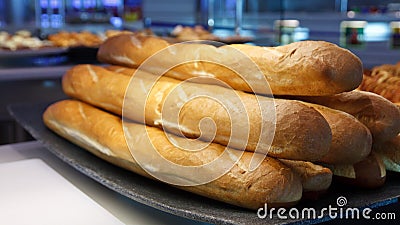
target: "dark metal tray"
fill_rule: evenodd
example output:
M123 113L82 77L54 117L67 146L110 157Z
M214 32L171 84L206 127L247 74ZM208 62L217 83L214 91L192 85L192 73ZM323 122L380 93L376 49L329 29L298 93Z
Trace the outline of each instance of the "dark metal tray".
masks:
M12 51L13 50L6 50L0 49L0 59L3 58L7 58L7 59L11 58L30 57L46 56L53 55L57 55L69 52L67 48L49 47L44 47L46 48L34 49L24 49Z
M39 141L55 155L79 171L115 191L133 200L169 213L199 221L218 224L285 224L290 223L313 224L333 220L325 213L322 218L314 219L289 219L283 220L276 217L261 219L257 217L257 212L236 207L183 191L165 184L145 178L115 166L100 159L57 135L45 127L42 120L42 114L49 103L34 104L15 104L8 107L9 111L19 124L25 128L33 137ZM347 199L346 207L352 207L363 208L368 207L372 209L398 202L400 194L400 174L389 173L384 187L374 190L351 189L340 185L333 185L324 196L315 201L301 202L295 207L299 209L313 207L320 216L321 209L331 206L337 207L337 200L341 195Z

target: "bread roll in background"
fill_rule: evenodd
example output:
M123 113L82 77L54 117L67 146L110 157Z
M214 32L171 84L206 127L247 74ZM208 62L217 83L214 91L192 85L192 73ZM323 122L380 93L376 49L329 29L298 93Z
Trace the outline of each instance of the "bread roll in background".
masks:
M155 54L160 57L153 57L141 69L158 74L170 70L165 75L182 81L192 77L206 77L223 81L234 89L262 94L271 94L270 91L259 85L265 78L268 82L273 94L280 95L289 95L312 96L330 95L352 90L358 87L362 80L363 73L361 60L348 50L331 43L320 41L307 41L295 42L285 46L269 47L252 46L243 44L228 45L217 47L212 45L195 43L172 45L160 38L135 35L118 35L108 39L100 46L97 56L99 62L136 68L142 65L144 61ZM251 72L249 76L242 72L254 68L258 71ZM252 90L247 83L255 84ZM245 75L245 81L240 77ZM163 50L168 47L168 50ZM261 73L257 70L258 67Z
M381 157L373 151L371 151L371 154L365 159L357 163L352 165L348 164L339 164L337 165L321 164L331 169L333 175L333 182L338 182L349 187L357 188L374 189L383 186L386 180L386 169Z
M188 137L197 138L201 135L212 136L212 130L205 129L200 132L199 127L200 119L208 117L214 121L217 129L214 141L221 144L226 145L231 138L230 147L240 146L247 142L246 150L253 151L257 148L264 151L268 149L268 155L280 158L314 161L321 159L328 151L331 143L331 130L325 118L317 111L311 107L305 105L299 101L275 99L259 96L261 106L268 105L275 108L267 107L261 108L268 117L261 117L262 115L255 95L239 91L235 92L241 98L231 99L226 93L228 89L219 86L199 84L186 82L177 96L169 92L179 85L179 81L171 78L165 77L160 78L149 94L142 88L130 88L134 93L127 92L128 101L124 101L124 96L130 81L131 77L113 72L98 66L88 65L78 65L69 70L63 77L63 90L68 95L120 115L122 114L123 102L128 112L135 112L127 117L139 122L143 122L139 110L145 109L145 116L146 124L168 130L178 135L182 133ZM250 127L249 137L245 132L245 128L233 130L241 135L231 139L232 123L245 126L245 121L233 121L224 107L239 108L242 103L247 111ZM169 120L166 116L161 114L160 108L164 103L166 95L174 99L173 104L168 105L167 109L174 109L181 105L178 122ZM189 100L180 96L188 96L201 93L211 96L217 95L232 102L232 104L223 106L212 99L204 97ZM261 124L269 130L271 126L275 126L275 134L265 133L265 129L261 132ZM273 138L272 145L269 149L268 141L263 143L263 135L272 135L265 138ZM140 80L142 85L146 86L152 85L151 81L144 78ZM271 117L271 115L276 115L276 125ZM143 99L148 97L148 104L144 104Z
M296 174L300 177L302 183L303 189L303 194L302 199L317 199L326 192L329 188L332 182L332 177L333 175L330 169L307 161L298 161L294 160L278 159L288 167Z
M393 139L400 131L400 111L398 107L383 97L377 94L369 92L354 90L356 91L346 92L331 96L315 97L306 97L296 98L306 101L322 105L349 113L355 117L369 129L373 137L373 142L383 142Z
M400 135L399 133L396 137L388 141L382 143L378 143L374 145L374 147L373 151L375 151L382 159L385 165L387 170L393 171L396 172L400 172Z
M321 113L327 121L332 131L332 142L328 153L318 161L321 162L331 164L354 164L363 160L370 154L372 147L372 137L368 128L357 119L351 115L342 111L331 109L331 108L316 104L304 103L309 105Z
M214 199L250 209L257 209L266 203L270 206L291 206L300 200L302 193L301 179L287 167L279 161L267 156L262 162L259 167L252 171L248 167L250 160L255 153L243 152L242 156L230 171L217 179L205 184L194 186L177 186L179 188ZM82 102L75 100L63 100L48 107L42 116L46 126L61 136L89 151L99 157L116 165L147 177L153 178L140 167L133 157L126 143L121 118ZM126 135L132 137L130 145L134 147L133 151L140 151L146 153L149 149L144 140L148 137L158 152L167 159L177 164L189 166L202 165L215 159L225 150L225 146L212 143L200 151L190 152L179 149L169 142L162 130L154 127L146 127L145 132L141 132L144 125L124 122L125 130L129 133ZM182 171L169 175L184 179L193 179L182 176ZM154 161L149 167L157 169L157 161ZM228 162L220 161L222 165Z

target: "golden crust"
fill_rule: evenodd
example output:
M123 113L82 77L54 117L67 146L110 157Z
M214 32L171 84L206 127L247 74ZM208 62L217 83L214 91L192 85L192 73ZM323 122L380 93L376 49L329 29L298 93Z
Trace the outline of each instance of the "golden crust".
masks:
M312 107L320 112L329 123L332 133L332 142L328 152L319 162L331 164L354 164L363 160L370 154L372 146L372 137L368 128L353 116L342 111L332 109L321 105L313 104L308 104Z
M103 43L99 48L97 55L97 59L102 62L113 64L121 65L134 68L139 66L147 58L162 49L169 46L169 43L163 39L150 36L136 35L122 34L120 35L112 36L103 42ZM105 46L111 46L109 48Z
M165 75L178 79L184 80L190 77L203 76L207 74L230 85L233 89L264 94L271 94L264 88L257 88L253 91L240 76L231 70L221 65L238 70L249 68L248 64L238 60L238 55L243 54L248 56L252 64L258 66L271 88L273 94L280 95L304 95L308 96L329 95L352 90L358 87L362 80L362 64L359 58L347 50L323 41L306 41L293 43L286 46L270 47L264 47L245 45L226 45L218 48L210 45L202 44L181 44L176 47L159 38L151 37L141 37L133 35L121 35L109 39L101 46L98 52L98 59L104 63L119 65L136 68L140 66L145 60L161 50L170 47L170 51L163 51L163 56L158 62L154 62L155 67L144 68L150 72L156 72L158 67L169 65L176 66ZM214 63L201 62L181 64L181 62L193 59L204 59L204 57ZM246 78L247 82L259 83L261 78L253 74ZM157 60L152 57L152 61Z
M244 152L242 157L236 165L227 173L218 179L202 185L188 187L180 186L179 188L211 198L246 208L255 209L262 207L266 202L270 205L292 205L301 198L302 188L300 180L291 170L275 159L267 157L258 168L250 172L248 166L254 153ZM132 156L126 143L124 136L121 119L116 116L96 108L88 104L75 100L63 100L48 107L43 115L44 123L52 130L67 139L108 161L142 175L149 177L137 163ZM178 149L169 142L162 130L152 127L146 127L147 132L142 133L130 132L140 130L144 125L133 123L125 123L130 133L136 142L130 145L135 147L135 151L147 151L140 137L148 134L154 146L161 155L175 163L182 163L186 165L201 165L214 159L224 151L226 147L216 144L211 144L201 151L189 152ZM181 176L180 171L176 171L175 176Z
M299 99L310 102L326 106L338 110L346 112L354 116L368 128L372 134L374 142L383 142L394 138L400 131L400 110L388 100L377 94L369 92L354 90L356 91L346 92L332 96L320 97L304 97Z
M319 96L330 95L355 89L362 82L362 65L361 60L349 51L327 42L321 41L304 41L297 42L287 45L275 47L264 47L244 45L231 45L242 51L254 61L255 61L265 75L271 87L273 94L280 95Z
M145 109L145 121L147 125L159 127L179 135L183 134L189 137L197 138L201 135L205 138L213 137L213 130L205 129L201 132L198 125L201 119L207 117L212 118L216 126L215 142L232 147L243 149L243 143L247 143L245 149L254 152L257 146L264 151L269 147L268 139L260 140L261 135L266 138L273 137L273 142L268 154L275 157L299 160L306 160L315 161L321 158L328 152L332 137L329 125L323 116L314 109L294 100L272 99L259 96L260 104L270 106L262 108L267 116L276 112L276 125L272 117L262 117L259 105L255 95L237 91L236 94L240 97L241 102L235 101L239 99L231 99L232 107L239 107L242 101L244 107L248 113L249 124L242 120L234 121L235 126L250 127L249 137L245 129L235 129L237 136L230 141L232 124L230 116L222 105L208 97L199 97L188 101L179 95L174 95L169 92L178 86L179 81L163 76L154 86L150 94L140 89L129 89L135 93L126 92L129 100L124 102L125 112L138 112L138 109ZM63 79L63 87L66 94L73 97L121 115L125 93L131 77L109 71L99 66L85 65L78 65L66 73ZM198 93L207 93L211 96L217 96L230 99L230 95L226 94L227 89L218 86L186 83L186 88L182 88L186 96ZM164 105L167 96L174 99L174 104L163 107L177 108L181 103L182 107L179 112L179 123L161 115L160 107ZM139 122L144 122L139 112L123 115ZM145 78L140 81L147 87L150 83ZM141 98L148 98L148 104L142 105ZM271 126L275 126L275 134L268 133L269 131ZM263 123L266 129L260 130Z

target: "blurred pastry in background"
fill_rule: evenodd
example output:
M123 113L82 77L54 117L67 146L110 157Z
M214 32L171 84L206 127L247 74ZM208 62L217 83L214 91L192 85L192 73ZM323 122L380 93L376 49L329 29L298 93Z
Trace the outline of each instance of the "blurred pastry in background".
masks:
M88 32L90 31L72 32L60 31L60 32L53 34L48 35L48 40L52 42L55 46L62 47L77 47L81 46L86 47L97 47L103 42L104 38L99 35Z
M373 68L369 71L368 70L364 72L363 80L361 84L358 89L366 91L373 92L380 95L384 97L393 103L400 102L400 63L398 63L393 65L389 64L380 65Z
M211 33L202 26L198 25L197 25L193 27L187 26L178 25L174 27L174 28L171 32L171 36L175 37L176 38L180 41L202 40L211 40L218 41L219 39L218 37Z
M32 36L31 32L27 30L20 30L18 31L17 31L13 34L9 34L8 32L2 31L0 33L0 49L9 50L13 51L25 49L37 49L45 47L51 47L52 43L46 40L41 40L37 37Z

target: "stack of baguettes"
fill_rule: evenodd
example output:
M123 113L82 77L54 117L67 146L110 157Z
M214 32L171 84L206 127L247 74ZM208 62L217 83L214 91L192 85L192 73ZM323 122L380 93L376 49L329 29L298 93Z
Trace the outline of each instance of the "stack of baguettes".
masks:
M58 102L48 107L43 116L45 124L56 133L110 162L144 176L152 177L141 168L129 150L145 152L149 147L143 137L147 135L158 152L165 158L174 163L186 166L197 166L211 162L222 153L229 143L229 149L244 151L239 161L224 175L210 182L193 186L176 186L188 191L245 208L256 209L267 203L271 206L291 206L305 197L312 197L329 189L333 177L341 178L350 185L373 188L383 185L386 177L385 167L399 169L398 153L393 159L394 152L373 151L389 143L398 146L400 126L400 111L394 104L375 94L355 90L362 80L362 62L348 50L323 41L304 41L276 47L264 47L245 45L228 45L219 47L198 43L174 45L156 37L146 37L133 34L122 34L110 38L101 45L98 52L98 59L108 66L76 65L63 76L63 91L73 99ZM237 74L222 66L218 62L242 65L232 57L232 51L239 51L255 62L270 85L274 99L263 89L252 90ZM147 87L153 84L153 76L161 71L167 71L147 93L146 88L130 90L128 86L138 67L154 54L166 48L165 55L141 71L140 85ZM248 113L249 133L244 133L240 130L231 132L231 127L241 127L241 121L230 121L229 108L236 108L241 103ZM192 144L201 144L203 140L213 140L200 151L188 152L178 148L167 139L167 133L178 141L186 137L192 138ZM204 79L199 83L181 81L198 76L211 76L228 84L239 98L240 103L230 97L226 87L210 84ZM269 153L255 170L250 170L249 163L254 154L259 154L260 149ZM200 129L201 118L211 118L214 122L215 130ZM179 111L177 122L162 115L162 108ZM212 58L213 62L193 61L181 64L187 58L192 59L203 53ZM223 106L205 95L225 97L231 104ZM275 126L275 135L259 131L262 126L268 127ZM131 122L122 123L122 112L126 109L134 113L124 114ZM191 179L176 171L171 175L183 179ZM259 82L260 76L250 77L245 81ZM157 161L147 166L157 172ZM240 132L233 140L229 140L232 132ZM275 112L275 121L268 116L262 117L263 112L265 116ZM178 65L172 68L164 68L168 63ZM144 119L141 113L135 114L135 110L144 110ZM205 96L189 99L199 93ZM174 103L165 103L167 97ZM128 133L125 141L124 130ZM142 103L147 96L147 104Z

